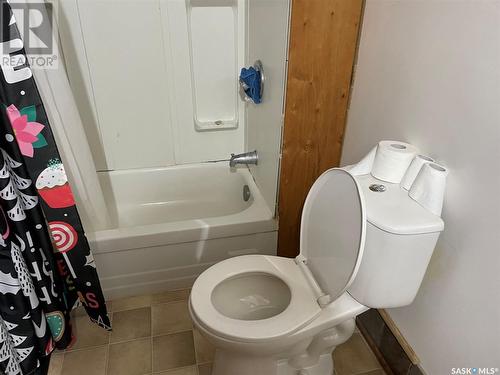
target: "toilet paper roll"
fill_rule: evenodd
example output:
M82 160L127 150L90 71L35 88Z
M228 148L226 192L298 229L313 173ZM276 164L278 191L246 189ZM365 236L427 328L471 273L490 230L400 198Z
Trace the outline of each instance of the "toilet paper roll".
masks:
M343 169L349 172L355 176L368 174L371 172L376 153L377 147L378 146L374 146L371 150L365 157L356 164L350 165L343 167Z
M418 149L414 146L403 142L393 141L381 141L378 145L371 172L374 177L381 180L393 183L400 183L412 160L418 152Z
M416 155L412 161L405 174L400 184L405 190L409 190L419 172L423 165L427 163L434 162L432 158L422 155Z
M448 172L446 168L435 163L427 163L422 166L409 191L409 196L421 205L439 217L441 214L443 203L446 184L446 179Z

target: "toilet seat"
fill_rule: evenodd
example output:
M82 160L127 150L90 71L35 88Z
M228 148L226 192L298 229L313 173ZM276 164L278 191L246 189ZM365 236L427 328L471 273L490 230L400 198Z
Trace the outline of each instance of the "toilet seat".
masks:
M200 325L210 332L217 336L236 341L251 342L268 341L289 335L303 327L319 315L321 309L304 275L293 259L273 256L257 255L248 255L228 259L218 263L201 274L196 281L192 289L190 300L191 311ZM289 305L279 314L266 319L252 320L243 320L230 318L222 314L215 308L212 298L212 291L223 281L246 273L269 274L282 280L290 290L291 296Z

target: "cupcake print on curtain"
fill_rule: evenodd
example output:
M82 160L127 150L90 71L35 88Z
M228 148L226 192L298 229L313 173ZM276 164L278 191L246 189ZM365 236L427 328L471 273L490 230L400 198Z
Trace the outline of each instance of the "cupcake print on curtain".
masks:
M111 329L94 261L80 221L71 189L52 134L42 102L29 67L25 66L22 70L15 70L2 65L0 76L0 374L13 375L34 373L47 356L56 348L64 349L73 341L69 313L76 302L80 301L93 321L105 329ZM5 0L0 0L1 11L0 42L4 53L10 41L15 40L22 47L22 42L9 5ZM18 58L25 55L22 48L10 54Z

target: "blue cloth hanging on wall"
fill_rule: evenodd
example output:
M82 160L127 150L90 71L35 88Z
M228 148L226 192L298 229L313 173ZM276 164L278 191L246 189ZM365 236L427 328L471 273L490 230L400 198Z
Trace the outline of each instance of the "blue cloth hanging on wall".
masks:
M261 73L253 67L247 68L242 68L240 74L240 80L246 85L245 92L252 100L256 104L261 103Z

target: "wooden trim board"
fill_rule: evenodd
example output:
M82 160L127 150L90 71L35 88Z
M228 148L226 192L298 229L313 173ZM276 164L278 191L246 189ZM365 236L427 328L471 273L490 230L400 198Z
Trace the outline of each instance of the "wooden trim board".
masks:
M279 217L278 254L282 256L293 257L299 253L299 232L302 207L306 196L315 179L325 170L339 165L341 154L353 68L363 5L363 0L292 0L289 57L280 181L278 209Z
M381 364L386 374L391 375L423 375L424 373L418 363L418 357L404 338L395 324L386 311L379 309L370 309L356 317L356 323L361 333Z
M395 323L387 312L383 309L378 309L379 312L382 318L385 322L387 326L391 331L398 342L410 360L413 364L417 365L421 362L418 357L412 348L401 333Z

